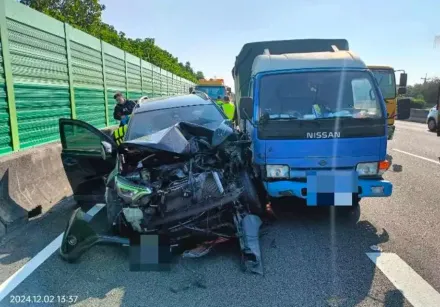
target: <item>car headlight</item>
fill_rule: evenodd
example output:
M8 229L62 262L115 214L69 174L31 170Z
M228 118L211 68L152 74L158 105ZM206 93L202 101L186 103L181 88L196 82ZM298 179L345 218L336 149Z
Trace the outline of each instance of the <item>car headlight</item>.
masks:
M289 178L290 176L289 172L290 172L289 166L285 165L266 165L266 173L268 178Z
M127 203L134 203L139 200L143 197L152 194L152 190L146 186L138 185L118 175L115 179L115 183L116 191L119 197Z
M390 166L390 162L386 160L378 162L359 163L356 168L357 173L358 172L359 176L381 176L387 171Z

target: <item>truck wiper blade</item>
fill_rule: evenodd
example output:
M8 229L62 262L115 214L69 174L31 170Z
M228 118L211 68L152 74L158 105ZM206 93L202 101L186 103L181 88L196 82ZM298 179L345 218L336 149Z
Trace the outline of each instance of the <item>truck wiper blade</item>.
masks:
M273 117L268 119L269 121L276 120L296 120L299 118L297 117L283 117L279 116L277 117Z

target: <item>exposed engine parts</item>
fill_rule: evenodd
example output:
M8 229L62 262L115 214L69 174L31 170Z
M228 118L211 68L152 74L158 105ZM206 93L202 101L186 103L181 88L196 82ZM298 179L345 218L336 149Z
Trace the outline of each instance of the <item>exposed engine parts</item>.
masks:
M263 210L250 175L249 146L250 142L240 133L236 131L226 122L214 129L188 123L182 122L171 127L135 140L125 142L119 146L116 169L108 178L106 196L107 214L108 222L115 237L115 242L121 243L121 238L136 234L165 234L170 237L172 245L177 245L183 240L193 237L199 237L214 241L220 238L238 238L243 254L246 258L245 265L249 266L250 270L262 274L261 258L258 241L258 233L261 221L257 215ZM112 237L106 236L104 241L112 241Z

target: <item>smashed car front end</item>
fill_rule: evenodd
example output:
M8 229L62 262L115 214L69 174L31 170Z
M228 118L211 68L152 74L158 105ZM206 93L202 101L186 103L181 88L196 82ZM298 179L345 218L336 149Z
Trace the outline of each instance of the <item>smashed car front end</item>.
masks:
M213 130L200 126L183 122L148 136L123 143L119 146L117 168L108 178L106 196L107 218L113 232L115 244L127 242L125 238L135 235L146 234L167 235L170 239L170 246L178 246L183 240L196 237L203 241L219 238L239 238L242 250L252 254L258 249L257 254L247 259L251 271L262 272L259 251L259 246L246 240L246 232L257 233L262 222L257 215L251 214L252 208L261 207L256 201L255 189L243 186L243 181L249 181L249 141L225 123ZM66 260L76 258L93 244L112 241L109 236L99 236L84 225L84 214L75 212L67 228L63 243L64 247L69 246L73 250L72 243L82 241L84 246L69 254L68 248L61 249L61 254ZM90 239L78 240L82 232L89 235ZM249 221L248 215L254 216ZM76 241L71 237L77 237Z

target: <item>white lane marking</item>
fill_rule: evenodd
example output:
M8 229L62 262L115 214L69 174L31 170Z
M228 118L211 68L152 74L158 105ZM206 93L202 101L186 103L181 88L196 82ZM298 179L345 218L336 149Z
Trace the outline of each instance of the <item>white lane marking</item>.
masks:
M64 232L63 232L54 240L34 257L23 266L0 285L0 302L35 270L56 251L60 248ZM103 208L105 207L105 204L97 204L87 211L87 214L93 217L95 215Z
M440 162L432 159L427 158L417 155L407 152L397 149L393 148L391 150L395 151L408 155L424 160L429 162L434 163L438 165L440 164Z
M414 307L436 307L440 306L440 294L419 275L406 263L396 254L392 253L384 253L375 252L371 253L366 253L367 255L384 274L392 283Z

